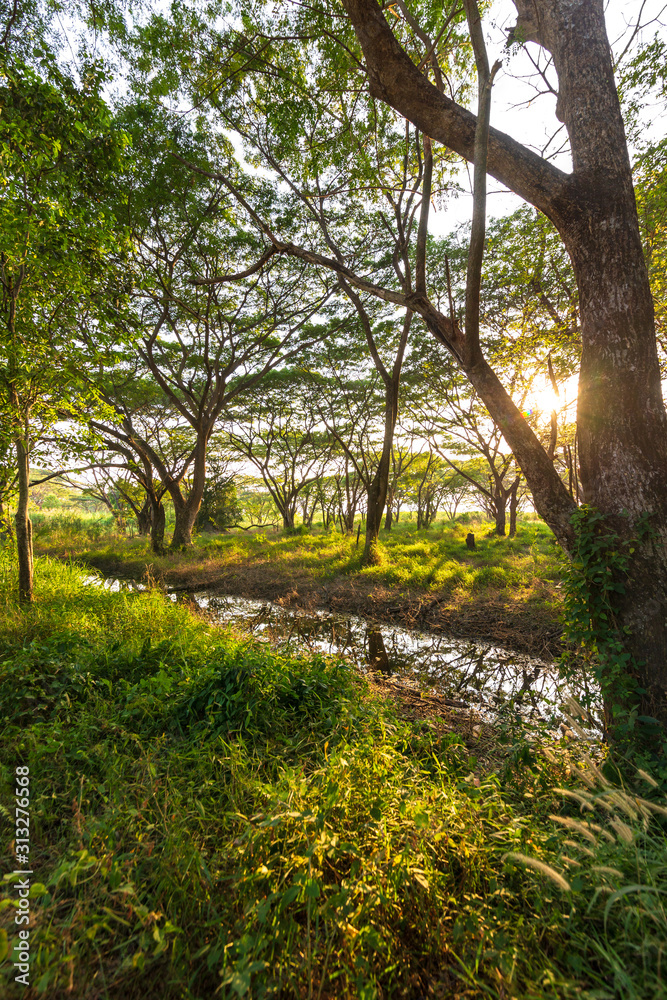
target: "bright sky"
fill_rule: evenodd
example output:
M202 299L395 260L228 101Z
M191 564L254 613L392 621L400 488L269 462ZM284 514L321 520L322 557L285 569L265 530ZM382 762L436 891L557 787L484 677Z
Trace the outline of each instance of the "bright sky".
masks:
M511 0L496 0L490 12L484 19L487 46L490 64L500 58L503 64L494 84L491 124L541 153L548 139L560 125L555 116L556 98L548 94L537 97L527 78L535 73L526 51L519 50L511 55L504 47L507 31L516 24L516 9ZM667 3L663 0L608 0L606 13L608 34L616 57L623 51L640 11L643 23L647 25L640 37L649 40L658 30L667 38L667 30L660 22L667 24ZM472 208L471 195L462 195L442 212L431 213L433 233L440 234L451 232L457 225L470 219ZM522 200L489 177L487 205L489 216L501 216L510 213L522 204ZM649 127L656 135L665 133L665 116L658 115L651 119ZM564 152L553 157L553 162L566 172L572 168L569 154ZM566 134L563 129L548 151L548 155L556 151ZM470 187L465 168L458 179L462 186ZM536 57L538 47L530 43L527 48Z

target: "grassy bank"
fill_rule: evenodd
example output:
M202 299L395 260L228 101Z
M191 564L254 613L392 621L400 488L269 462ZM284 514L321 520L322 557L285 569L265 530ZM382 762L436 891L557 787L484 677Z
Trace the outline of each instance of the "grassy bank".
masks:
M469 745L431 723L405 721L345 663L319 657L290 659L215 629L155 591L127 595L85 585L78 568L43 559L37 565L37 602L31 611L18 611L11 596L13 569L6 559L0 574L0 706L5 721L1 752L4 837L10 860L16 766L31 768L31 988L17 986L10 963L2 964L4 997L200 1000L211 997L386 998L394 997L655 998L667 995L663 969L667 924L663 902L667 839L647 784L640 801L610 787L596 769L576 763L564 744L529 752L496 773L478 773ZM0 922L13 948L17 894L13 878L5 878Z
M467 515L455 522L438 523L428 530L417 531L414 522L404 519L390 532L381 532L381 563L372 567L360 567L361 545L352 537L320 530L290 535L259 532L237 532L219 536L200 535L191 551L157 557L149 553L146 540L122 538L109 532L94 541L89 526L69 526L62 517L48 531L48 521L36 534L37 550L61 557L71 555L84 560L106 574L142 578L147 572L172 587L187 589L210 587L222 592L308 606L325 605L334 610L496 642L539 655L556 655L560 650L560 555L551 533L540 520L522 519L515 539L497 537L490 522ZM476 535L476 550L467 550L465 538L470 530Z

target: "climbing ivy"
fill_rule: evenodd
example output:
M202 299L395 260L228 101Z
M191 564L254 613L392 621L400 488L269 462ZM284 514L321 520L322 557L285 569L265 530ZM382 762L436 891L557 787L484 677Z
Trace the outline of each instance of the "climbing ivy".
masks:
M583 667L592 673L600 688L605 708L605 728L620 749L636 751L638 742L648 738L655 743L657 721L639 714L640 697L645 693L638 680L637 664L626 648L625 638L631 633L628 628L620 625L617 619L619 601L623 596L633 557L638 546L652 534L648 515L644 515L636 522L632 537L622 538L610 523L608 517L593 507L583 504L570 519L575 533L575 542L565 576L564 599L565 634L569 649L560 660L565 675L571 677Z

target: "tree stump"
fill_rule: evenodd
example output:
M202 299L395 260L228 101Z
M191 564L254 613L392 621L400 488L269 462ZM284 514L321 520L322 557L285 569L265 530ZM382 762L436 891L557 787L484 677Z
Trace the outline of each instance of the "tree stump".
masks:
M469 550L475 550L476 547L474 534L472 532L467 534L466 541L466 545Z

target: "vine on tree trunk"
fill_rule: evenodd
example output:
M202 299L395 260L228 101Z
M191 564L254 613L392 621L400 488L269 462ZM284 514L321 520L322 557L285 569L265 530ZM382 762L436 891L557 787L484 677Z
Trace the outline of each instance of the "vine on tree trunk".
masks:
M636 522L632 536L623 539L610 523L608 517L592 506L582 504L570 519L576 535L565 577L564 600L565 638L570 648L560 659L565 676L574 677L581 661L590 668L599 685L603 699L605 736L620 750L635 755L642 748L658 752L665 747L665 736L658 720L640 714L639 705L645 692L639 680L638 665L626 647L630 630L618 623L618 610L625 594L634 554L639 546L653 537L654 532L649 523L650 515L645 513Z

